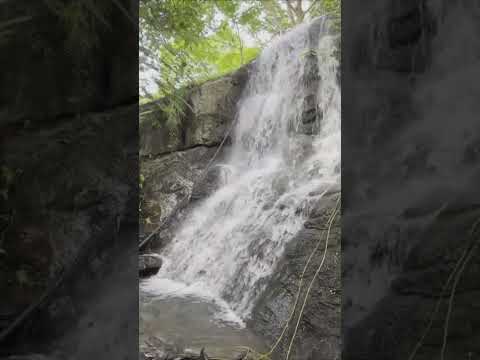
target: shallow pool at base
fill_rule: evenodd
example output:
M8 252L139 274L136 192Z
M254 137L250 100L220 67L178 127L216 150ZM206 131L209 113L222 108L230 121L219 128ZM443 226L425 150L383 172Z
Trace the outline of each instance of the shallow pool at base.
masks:
M210 357L232 357L242 352L237 346L247 346L258 351L266 351L266 346L264 342L247 328L220 316L225 311L215 300L196 297L192 295L177 297L175 295L163 296L157 293L153 294L140 290L140 343L152 336L169 343L174 343L183 348L199 352L203 346Z

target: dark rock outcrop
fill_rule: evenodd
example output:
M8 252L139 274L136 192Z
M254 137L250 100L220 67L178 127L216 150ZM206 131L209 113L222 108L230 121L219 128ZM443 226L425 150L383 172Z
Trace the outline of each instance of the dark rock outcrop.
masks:
M273 359L285 357L288 350L306 293L316 271L320 265L325 251L325 242L328 229L327 223L334 210L339 193L329 195L322 199L301 231L287 245L283 256L276 268L268 285L255 307L249 324L258 334L262 334L272 345L276 342L288 321L296 299L302 273L311 254L317 249L304 276L298 302L293 316L288 324L288 328L273 355ZM332 225L323 265L309 293L290 355L292 359L301 360L332 359L340 359L340 321L341 289L340 266L340 216L337 215Z
M158 255L154 254L141 254L143 255L139 255L139 273L140 277L146 277L154 275L159 271L162 265L162 260Z
M168 123L166 115L161 106L162 100L144 105L140 109L140 145L142 186L141 199L141 219L142 233L148 234L162 223L168 223L154 242L148 244L155 249L169 241L175 219L190 202L204 198L215 189L222 170L214 166L222 157L230 141L224 141L222 151L217 153L218 148L232 127L236 112L236 106L247 80L250 63L235 72L224 77L190 88L186 97L189 106L184 117L178 118L173 126Z
M160 339L156 337L151 337L146 340L140 345L140 360L208 360L208 356L206 354L203 348L200 353L194 353L186 351L180 346L177 344L165 342Z
M148 234L156 228L161 222L171 222L167 225L172 225L174 216L185 207L189 204L195 182L201 181L204 171L215 153L217 149L208 147L201 146L183 151L174 152L150 159L143 159L141 162L142 190L140 202L142 226L144 233ZM162 241L163 237L159 235L157 240Z
M186 107L185 116L181 116L169 122L167 114L161 109L165 100L160 100L140 106L140 153L142 157L156 156L176 151L189 149L198 146L205 146L212 147L220 144L234 119L236 110L236 106L247 80L250 65L246 65L233 73L215 80L204 82L206 83L190 88L185 97Z
M157 338L151 338L146 343L141 346L141 350L139 356L139 360L207 360L211 359L214 360L219 358L211 358L207 355L207 351L203 348L199 353L195 353L187 351L183 351L177 346L164 342ZM249 360L246 351L230 359L224 359L227 360ZM43 358L39 358L38 360L43 360ZM31 360L37 360L37 358ZM29 358L24 360L31 359Z
M227 181L229 174L228 170L219 165L210 167L203 172L201 178L197 179L194 183L192 188L191 199L192 202L203 199L207 197L211 194L223 183Z

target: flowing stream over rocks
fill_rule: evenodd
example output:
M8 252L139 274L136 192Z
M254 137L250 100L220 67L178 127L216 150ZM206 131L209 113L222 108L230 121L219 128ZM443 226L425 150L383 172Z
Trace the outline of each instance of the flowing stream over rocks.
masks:
M243 326L256 301L264 288L287 244L303 226L313 206L329 191L338 191L340 186L340 93L337 79L338 61L335 56L336 37L328 32L327 20L322 18L300 26L273 40L255 61L242 96L238 104L230 151L222 164L216 164L222 173L220 186L210 196L199 203L187 217L171 241L161 253L163 264L159 274L141 282L141 326L143 333L153 332L164 338L180 337L191 344L209 346L208 333L220 341L233 338L240 345L262 346ZM198 335L197 341L191 336L195 331Z

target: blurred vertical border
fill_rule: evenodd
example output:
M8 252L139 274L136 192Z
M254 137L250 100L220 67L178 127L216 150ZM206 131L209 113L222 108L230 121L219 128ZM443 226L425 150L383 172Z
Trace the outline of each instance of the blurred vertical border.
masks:
M480 252L479 248L480 196L480 147L479 95L480 9L478 2L458 0L422 0L410 1L378 0L343 0L342 9L342 307L343 360L451 360L480 358L480 317L479 298Z
M138 355L138 280L137 257L138 235L138 2L129 0L37 0L1 0L0 5L0 147L0 356L14 359L77 359L96 358L136 359Z

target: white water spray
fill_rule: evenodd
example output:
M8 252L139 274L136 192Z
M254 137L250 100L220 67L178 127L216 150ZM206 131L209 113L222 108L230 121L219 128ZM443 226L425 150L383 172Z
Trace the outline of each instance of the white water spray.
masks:
M319 19L309 24L303 24L273 41L256 60L241 101L239 102L231 152L224 166L229 169L229 175L219 189L197 207L189 216L164 252L165 263L159 274L144 284L145 288L159 288L167 279L182 283L193 292L206 294L210 297L223 299L237 315L244 319L248 316L256 299L263 289L286 245L301 228L308 217L309 206L317 202L324 192L333 186L338 188L340 180L340 93L337 82L338 62L334 56L335 38L327 33L325 19ZM310 102L310 113L304 111Z

